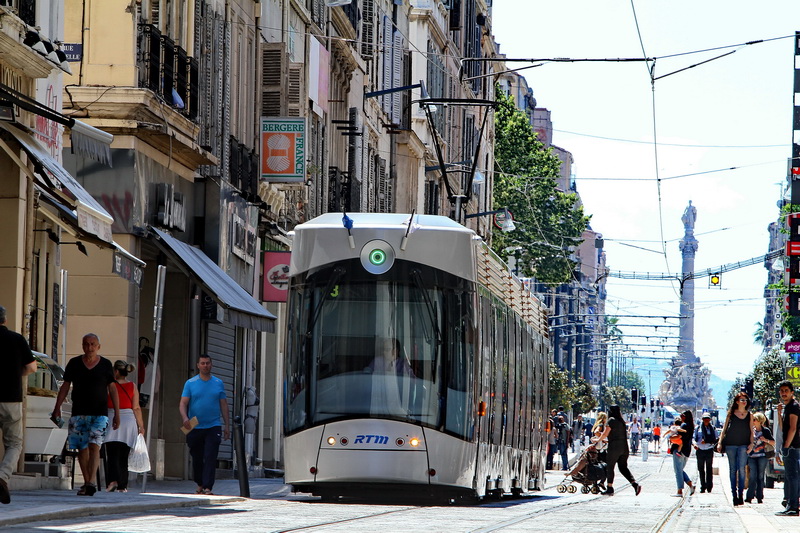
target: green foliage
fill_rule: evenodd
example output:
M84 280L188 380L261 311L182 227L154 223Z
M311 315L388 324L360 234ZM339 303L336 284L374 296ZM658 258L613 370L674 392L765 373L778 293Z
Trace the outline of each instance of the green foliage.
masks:
M784 378L784 363L777 350L770 350L762 355L756 362L753 369L754 387L754 395L760 404L760 408L764 408L769 404L777 404L779 400L777 386Z
M624 372L616 370L610 375L610 382L627 390L630 396L630 390L635 388L639 391L639 395L646 394L646 387L643 378L638 373L629 370Z
M573 389L575 396L575 403L579 403L579 413L585 413L591 410L599 404L596 397L595 398L593 387L582 377L578 377L573 385Z
M738 376L735 380L728 392L727 399L727 404L723 408L727 410L730 405L732 404L734 396L743 390L745 386L745 382L747 378L752 377L752 374L748 374L746 377Z
M537 139L526 114L514 107L513 100L498 89L496 93L499 106L495 116L495 151L496 173L493 192L495 208L505 207L512 211L517 230L507 233L493 234L492 249L501 256L504 249L511 246L522 246L519 261L522 276L533 276L540 282L556 285L571 281L575 267L574 261L569 258L571 248L580 245L582 232L588 227L590 217L585 215L576 195L556 190L556 179L559 175L561 161Z
M623 412L630 412L634 407L630 397L630 390L620 386L615 386L613 387L604 387L601 392L603 408L607 411L611 405L619 405Z
M574 403L575 399L574 391L568 386L568 372L559 368L554 363L550 363L549 368L549 406L554 407L559 405L570 406Z

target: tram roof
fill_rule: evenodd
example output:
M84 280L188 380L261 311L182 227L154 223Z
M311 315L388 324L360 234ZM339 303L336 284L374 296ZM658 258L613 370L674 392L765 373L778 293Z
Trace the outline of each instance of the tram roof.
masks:
M411 216L410 214L396 213L348 213L347 216L354 221L354 228L388 228L400 226L406 226ZM474 231L445 216L421 214L415 214L413 224L418 225L420 230L450 230L475 234ZM343 228L343 213L326 213L295 227L295 230L329 227Z
M365 245L374 240L382 240L391 246L399 259L409 260L447 271L457 276L476 281L476 232L446 217L433 215L414 215L412 225L409 230L410 214L394 213L347 213L348 218L353 222L349 233L343 222L344 213L326 213L295 227L293 233L292 253L289 276L293 276L310 269L335 262L358 257ZM347 241L352 235L352 245Z

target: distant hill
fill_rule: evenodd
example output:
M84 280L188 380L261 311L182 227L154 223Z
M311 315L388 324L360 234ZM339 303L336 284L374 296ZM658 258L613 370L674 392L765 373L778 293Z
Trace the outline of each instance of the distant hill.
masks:
M709 386L712 390L712 394L716 402L719 409L727 409L728 400L727 395L735 380L726 380L717 376L712 373L709 382Z

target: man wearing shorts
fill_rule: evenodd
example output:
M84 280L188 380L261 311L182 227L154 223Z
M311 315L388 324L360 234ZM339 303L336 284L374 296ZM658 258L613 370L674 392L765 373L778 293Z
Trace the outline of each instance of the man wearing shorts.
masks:
M98 336L92 332L84 336L82 341L83 355L70 359L65 369L64 380L57 397L53 413L54 417L61 417L61 406L70 390L70 386L74 385L72 395L72 414L69 421L68 448L78 450L78 461L85 482L77 494L83 496L92 496L96 491L96 474L99 466L100 450L108 423L108 413L107 402L110 395L114 408L113 428L118 429L120 421L118 396L114 381L113 366L109 360L99 355L100 344Z

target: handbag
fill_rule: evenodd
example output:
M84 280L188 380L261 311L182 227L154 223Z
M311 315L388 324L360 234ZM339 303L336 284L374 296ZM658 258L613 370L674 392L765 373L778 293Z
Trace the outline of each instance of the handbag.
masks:
M149 472L151 469L147 446L144 437L138 433L135 445L131 450L128 459L128 470L137 473L142 473Z
M765 447L765 457L770 458L776 457L775 456L775 447L772 445L766 442Z

